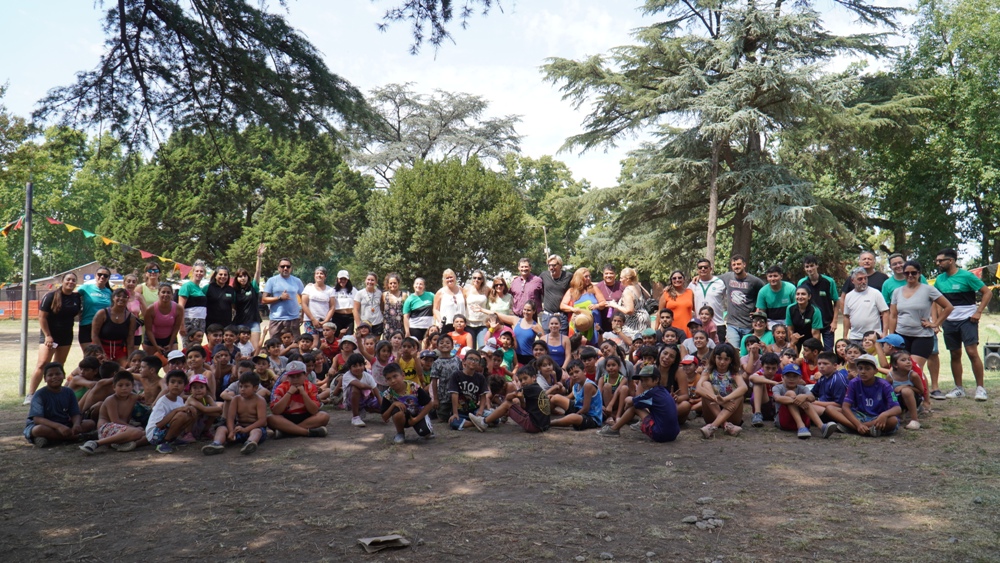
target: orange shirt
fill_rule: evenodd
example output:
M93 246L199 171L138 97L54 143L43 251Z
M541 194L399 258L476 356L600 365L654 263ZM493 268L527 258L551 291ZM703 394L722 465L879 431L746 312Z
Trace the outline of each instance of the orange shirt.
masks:
M690 289L686 289L675 299L671 297L669 291L664 291L661 297L661 308L666 308L672 311L673 315L673 321L672 326L683 330L689 338L691 335L688 324L693 317L694 311L694 292Z

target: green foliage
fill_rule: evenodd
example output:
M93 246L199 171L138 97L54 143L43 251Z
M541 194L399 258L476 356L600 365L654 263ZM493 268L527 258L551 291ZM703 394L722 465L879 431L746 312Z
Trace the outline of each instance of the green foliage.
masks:
M263 123L276 133L334 131L334 119L354 124L370 121L373 117L360 92L341 77L331 73L313 45L287 24L283 16L267 12L266 3L243 0L183 1L151 0L120 0L109 7L104 20L105 50L96 69L78 73L74 84L52 90L41 102L37 118L59 117L62 124L108 129L131 149L138 141L150 146L166 136L170 129L194 127L219 132L238 130L248 124Z
M558 254L568 261L577 254L577 247L583 228L588 221L576 210L576 200L591 188L586 180L575 181L566 164L547 155L537 159L508 153L504 160L504 175L521 194L525 201L528 228L532 229L528 234L527 252L535 257L546 248L546 236L549 254Z
M451 267L463 280L472 270L480 268L493 273L508 268L521 256L529 239L526 227L524 203L520 195L505 178L484 168L474 156L466 163L453 159L438 163L417 161L412 168L399 169L387 191L373 197L367 208L369 226L359 238L356 253L357 258L367 269L379 272L396 271L405 276L425 276L429 288L440 287L440 272Z
M486 15L495 6L500 7L500 0L404 0L401 4L386 11L378 28L384 32L392 22L409 21L414 39L410 49L411 54L417 54L424 41L429 41L436 49L446 39L452 38L447 28L455 15L455 8L459 6L459 15L460 25L463 29L467 27L469 19L474 15L477 7L481 7L481 14ZM429 30L430 36L425 36Z
M335 253L354 246L358 234L365 228L364 209L372 183L346 167L329 136L290 139L275 136L263 127L251 127L238 134L221 137L198 134L188 130L176 132L157 152L153 161L140 169L133 179L113 194L101 232L114 239L188 264L200 258L212 265L227 264L252 268L257 246L265 241L273 258L287 255L301 261L327 260ZM142 263L137 253L112 246L100 249L99 256L110 263L133 267Z

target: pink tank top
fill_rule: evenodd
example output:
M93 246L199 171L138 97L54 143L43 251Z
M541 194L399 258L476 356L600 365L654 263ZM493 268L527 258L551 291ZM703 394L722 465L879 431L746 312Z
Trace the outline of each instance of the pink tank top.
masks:
M165 314L161 312L158 303L153 309L154 316L152 320L151 328L154 337L160 339L168 338L171 334L176 318L176 303L171 302L170 314Z

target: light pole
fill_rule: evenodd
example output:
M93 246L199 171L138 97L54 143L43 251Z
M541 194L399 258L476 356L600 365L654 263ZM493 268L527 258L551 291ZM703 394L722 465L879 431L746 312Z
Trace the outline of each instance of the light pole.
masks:
M550 255L550 249L547 240L547 227L544 225L532 225L532 227L539 228L543 229L543 237L544 245L543 249L544 251L543 262L548 260L548 258Z

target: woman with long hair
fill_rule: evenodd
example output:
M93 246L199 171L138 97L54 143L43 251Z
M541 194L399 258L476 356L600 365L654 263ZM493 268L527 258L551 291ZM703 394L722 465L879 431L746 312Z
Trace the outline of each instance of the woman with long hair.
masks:
M509 285L503 276L499 275L494 278L488 299L488 308L490 312L509 315L513 314L512 310L513 302L513 298L509 291Z
M499 319L504 323L513 327L514 347L517 363L523 365L530 363L534 358L532 352L533 344L536 338L543 336L544 332L540 324L537 320L536 313L533 302L529 301L523 305L521 317L499 313L497 313Z
M73 273L68 273L63 276L61 283L43 297L39 305L39 316L40 334L37 364L32 376L24 404L29 405L42 379L44 366L51 361L64 365L72 346L73 330L76 316L80 313L82 308L81 295L76 292L77 276Z
M471 334L472 345L473 349L479 349L484 345L487 332L486 322L489 311L488 304L490 289L486 283L485 273L481 270L474 270L468 283L463 287L468 312L466 316L467 322L466 330Z
M905 349L910 353L912 360L921 370L932 353L936 336L935 331L954 309L954 305L936 288L920 281L922 267L917 261L909 260L904 263L903 272L906 284L894 290L890 307L887 334L895 333L903 337Z
M206 265L204 261L196 260L190 273L190 279L180 287L178 300L179 304L184 307L184 324L179 334L184 340L183 345L185 349L193 345L200 345L202 342L193 342L188 339L188 334L192 335L197 331L205 334L207 311L207 299L204 290L201 285L206 273Z
M466 297L457 283L457 277L454 271L446 268L442 274L442 287L435 295L433 308L435 324L442 327L442 333L446 334L454 330L453 319L456 314L467 315Z
M365 322L371 325L371 333L380 339L384 331L384 316L382 310L382 292L377 285L377 275L373 272L368 272L364 281L364 287L356 293L353 307L355 327Z
M138 276L134 273L130 273L123 278L124 287L128 293L127 309L138 319L138 325L133 337L134 341L133 345L137 347L141 345L142 337L142 324L144 321L144 314L147 306L141 290L137 290L138 280Z
M143 328L144 332L143 351L150 355L159 354L166 357L169 352L177 349L177 340L178 334L183 325L183 306L173 301L173 290L171 285L166 282L160 285L157 301L147 308L144 315L145 320Z
M112 305L97 312L93 318L92 327L92 343L102 346L107 361L116 361L123 367L127 366L127 361L135 346L132 336L135 332L138 325L137 318L127 309L128 293L126 289L120 288L113 292Z
M314 282L305 285L301 295L301 302L304 319L303 328L304 333L311 335L314 341L314 347L319 347L319 342L322 337L322 329L324 324L332 319L335 310L334 305L334 289L326 284L327 270L324 266L317 266L314 270Z
M354 304L356 295L358 290L354 287L349 277L349 272L346 270L339 270L337 277L337 282L334 288L334 314L331 320L336 324L339 334L353 334L354 330Z
M394 272L390 272L384 277L382 295L382 304L386 333L391 336L395 333L404 331L403 318L403 306L408 296L408 292L402 291L402 282L400 276Z
M433 311L434 296L425 290L425 280L419 277L414 280L413 285L414 292L409 295L405 301L402 308L404 329L405 336L415 338L419 341L423 342L428 331L433 325L434 318ZM428 349L425 344L422 349Z
M233 287L234 293L234 305L235 311L233 321L235 325L248 327L251 332L250 340L256 352L260 349L261 335L260 293L259 292L262 263L262 257L266 249L266 244L262 243L258 246L255 270L253 276L244 268L239 268L235 271Z
M592 283L589 269L581 267L574 272L570 285L560 305L560 310L567 315L569 325L582 334L587 343L597 345L600 325L600 315L599 311L607 306L603 296Z
M234 290L230 283L231 279L229 269L224 266L218 266L210 277L210 283L205 287L206 305L206 327L214 324L218 324L224 327L231 325L233 320L235 296Z
M147 262L144 267L143 282L141 289L143 299L145 304L150 305L156 302L158 298L159 287L160 283L160 268L158 264L154 262Z
M787 306L785 324L788 328L790 341L801 353L802 343L809 338L815 338L822 341L822 336L821 332L823 327L821 310L812 303L812 294L805 286L800 286L795 291L795 302Z
M638 280L638 275L636 270L630 267L624 267L619 275L623 287L621 297L617 303L609 302L609 306L613 307L625 315L624 329L630 339L634 339L644 330L651 327L651 320L649 312L642 307L645 299L645 292Z
M695 315L694 291L688 287L687 278L681 270L674 270L670 275L669 282L666 289L660 297L659 304L660 309L669 309L673 314L673 327L683 330L687 337L691 336L688 324Z

